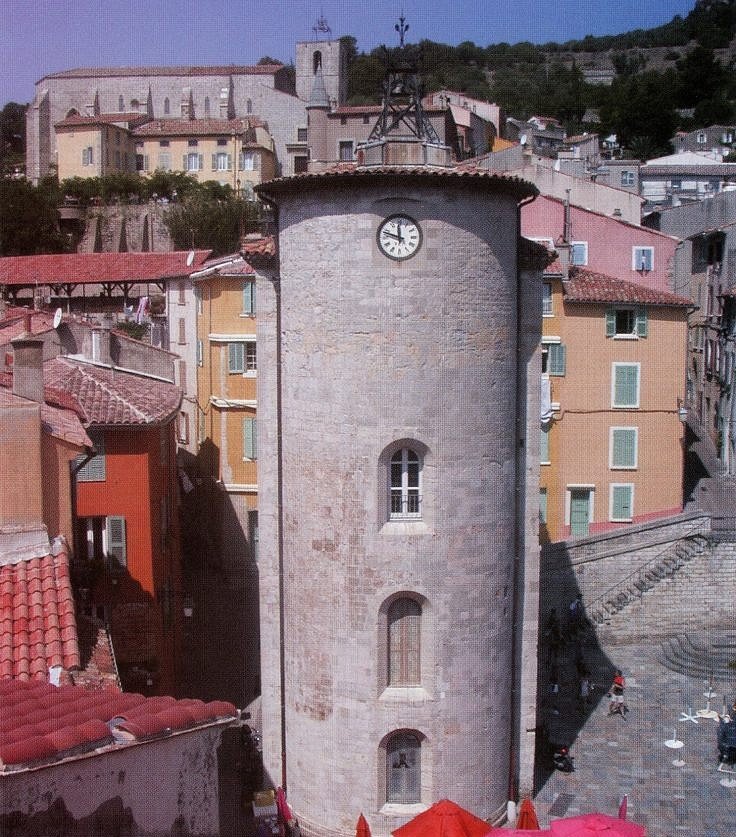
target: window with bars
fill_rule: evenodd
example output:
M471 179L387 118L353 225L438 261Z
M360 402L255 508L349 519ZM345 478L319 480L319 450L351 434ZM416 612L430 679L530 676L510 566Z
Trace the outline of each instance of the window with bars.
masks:
M636 363L612 363L612 407L635 408L639 407L640 375L640 365Z
M387 615L388 643L388 687L419 685L421 681L420 658L421 630L421 604L412 598L404 597L396 599L390 606Z
M421 479L422 463L421 458L417 452L409 448L402 448L392 455L390 465L390 519L421 518Z
M386 744L386 802L391 803L400 803L407 804L421 802L421 741L418 734L402 730L390 736Z
M634 427L612 427L610 431L609 450L609 463L611 469L636 469L638 462L638 429Z

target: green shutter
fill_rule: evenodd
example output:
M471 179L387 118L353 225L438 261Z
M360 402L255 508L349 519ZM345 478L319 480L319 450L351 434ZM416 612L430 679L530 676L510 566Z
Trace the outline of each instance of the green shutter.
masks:
M106 518L107 540L107 554L115 559L121 567L126 567L127 561L125 518L120 516L111 516Z
M200 154L198 155L199 159L199 170L202 171L204 170L204 164L203 162L204 158L204 154Z
M241 343L228 343L229 357L229 372L233 373L242 372L244 371L244 345Z
M618 365L614 367L615 371L614 392L614 406L623 407L637 407L638 377L639 368L635 365Z
M244 458L253 460L257 460L257 430L256 419L251 417L245 417L243 421L244 453Z
M182 168L184 171L188 171L187 162L187 154L184 154L182 158Z
M647 313L645 306L636 307L636 332L637 336L642 338L647 337L648 328Z
M615 336L616 330L616 320L615 309L609 307L606 309L605 316L606 337L611 337Z
M557 376L565 376L566 372L566 348L564 344L550 343L548 346L548 371L550 375Z
M612 432L612 446L611 463L612 467L635 467L637 463L636 440L637 434L635 429L631 428L615 428Z
M243 285L243 313L248 314L255 314L255 283L248 281Z
M612 505L611 516L612 520L628 520L633 517L632 508L632 487L629 485L616 485L612 487Z
M549 427L541 427L540 444L540 462L545 463L549 462Z

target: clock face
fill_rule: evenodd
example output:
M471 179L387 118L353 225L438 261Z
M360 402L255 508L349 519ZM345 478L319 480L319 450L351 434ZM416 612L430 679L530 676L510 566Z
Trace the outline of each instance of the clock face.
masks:
M417 222L408 216L401 214L395 214L385 219L379 226L377 234L377 243L381 252L389 258L396 260L404 260L416 255L422 243L422 232Z

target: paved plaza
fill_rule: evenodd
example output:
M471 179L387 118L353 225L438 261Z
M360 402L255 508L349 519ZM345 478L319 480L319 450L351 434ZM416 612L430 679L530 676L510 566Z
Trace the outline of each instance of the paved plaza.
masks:
M697 714L709 708L706 692L713 691L709 706L721 713L724 702L729 708L736 696L736 668L729 680L714 680L711 688L702 676L691 676L671 671L662 664L662 645L655 641L635 645L600 647L590 630L581 645L568 644L561 652L559 662L560 691L556 713L549 687L543 688L542 718L551 740L570 744L576 771L570 774L543 769L539 771L535 804L542 828L547 828L551 819L596 811L616 816L622 795L628 794L628 818L646 826L649 837L734 837L736 833L736 788L722 785L735 777L717 771L717 720ZM630 712L624 717L608 716L607 690L614 667L622 669L627 683L625 698ZM578 698L575 659L581 650L596 686L591 707L584 711ZM540 676L548 680L549 667L542 666ZM682 741L682 746L674 749L664 742Z

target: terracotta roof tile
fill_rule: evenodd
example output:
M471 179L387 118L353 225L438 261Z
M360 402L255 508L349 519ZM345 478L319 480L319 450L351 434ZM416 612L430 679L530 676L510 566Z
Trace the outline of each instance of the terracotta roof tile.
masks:
M250 117L246 118L226 119L207 118L203 119L154 119L136 128L133 132L134 137L161 136L188 136L217 135L230 136L235 132L242 134L251 129L265 126L264 122L257 118Z
M276 241L274 235L262 236L258 235L250 236L246 235L241 240L241 251L245 256L250 258L257 257L264 257L268 258L274 256L276 252Z
M210 250L196 250L192 265L186 264L190 251L159 252L97 253L79 253L48 255L16 256L0 258L0 285L31 286L41 283L46 284L72 283L81 284L96 284L106 282L152 282L168 278L188 275L197 270L210 254Z
M44 378L53 385L65 389L81 406L89 424L142 425L165 421L178 410L182 395L181 389L173 384L117 370L77 361L66 357L56 357L44 363Z
M137 112L118 112L116 113L107 113L90 116L78 115L73 115L55 123L54 128L70 128L92 126L104 126L119 123L139 123L148 120L148 115Z
M247 75L271 75L283 68L281 64L237 65L192 66L141 66L119 67L91 67L74 68L46 75L42 78L94 78L139 76L144 78L150 76L168 76Z
M66 545L58 538L51 554L0 565L0 588L3 592L0 602L0 623L2 630L0 637L0 677L31 678L47 678L50 666L60 665L67 670L79 667L80 659ZM51 579L55 585L56 595L44 595L41 591L42 579Z
M7 770L45 761L67 757L102 746L124 746L131 738L143 740L193 728L199 724L235 719L238 711L232 704L220 701L206 703L194 700L177 700L166 696L146 698L141 695L108 690L100 692L77 686L55 687L46 682L8 680L0 682L0 763Z
M693 303L689 299L666 292L656 290L573 266L570 270L570 279L563 283L565 302L611 303L622 302L660 306L691 307Z

